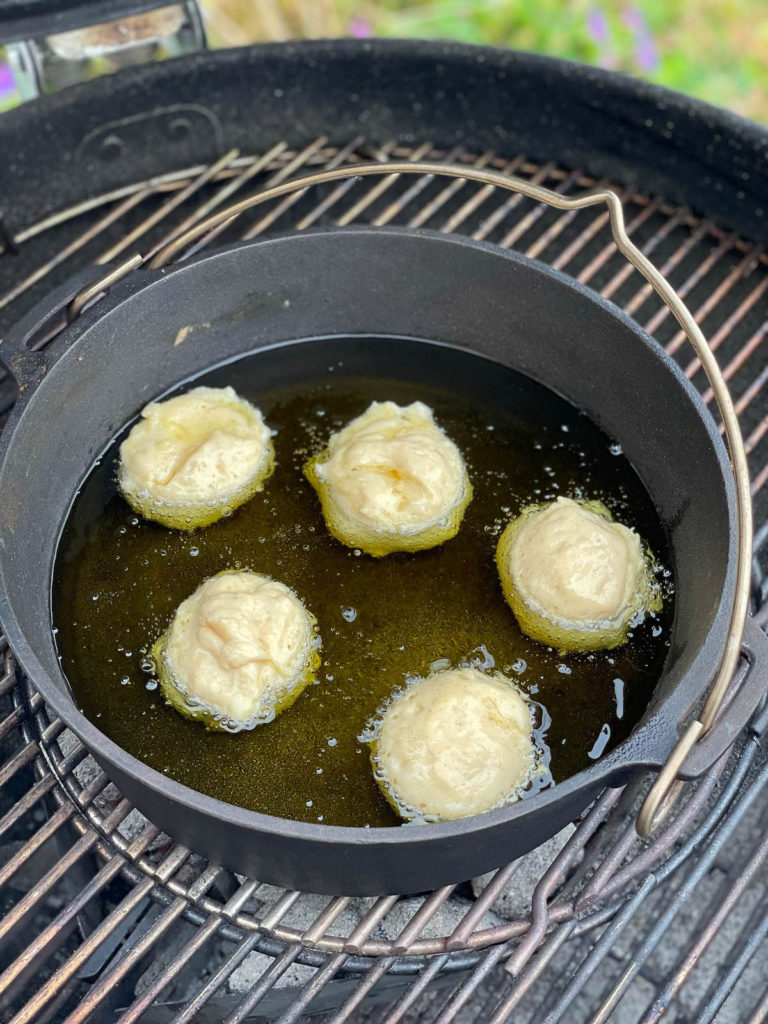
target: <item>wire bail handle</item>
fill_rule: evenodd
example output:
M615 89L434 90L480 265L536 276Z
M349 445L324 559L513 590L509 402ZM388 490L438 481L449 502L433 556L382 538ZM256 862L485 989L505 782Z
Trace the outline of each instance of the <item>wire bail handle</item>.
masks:
M669 282L631 240L626 231L623 209L619 195L608 189L592 190L571 198L521 178L481 168L467 168L434 162L393 161L369 163L317 172L275 186L236 203L193 226L158 251L148 264L153 269L162 268L206 233L238 217L244 211L282 196L341 179L379 175L416 174L459 178L515 192L559 210L576 211L601 204L607 207L613 240L621 253L643 276L673 315L696 353L714 395L723 424L735 484L737 511L737 564L735 592L725 649L701 714L689 724L662 767L639 812L636 825L639 835L649 836L667 816L681 794L684 782L676 777L694 744L712 728L739 660L743 632L749 605L752 534L752 511L747 458L735 409L717 361L694 317ZM88 297L77 296L71 308L79 311L87 300L113 282L105 280L90 287Z

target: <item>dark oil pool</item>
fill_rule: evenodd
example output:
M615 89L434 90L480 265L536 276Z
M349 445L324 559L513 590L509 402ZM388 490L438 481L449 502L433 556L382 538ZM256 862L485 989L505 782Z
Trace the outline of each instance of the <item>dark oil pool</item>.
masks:
M619 520L637 529L662 566L668 557L664 533L648 494L620 448L575 407L525 376L460 350L399 339L356 338L315 341L245 357L184 384L230 385L260 407L275 434L276 469L263 491L230 517L204 529L182 533L137 518L115 490L119 435L84 481L62 531L54 574L52 611L62 665L80 709L108 736L139 759L196 790L244 807L297 820L341 825L382 826L398 823L372 779L366 745L357 740L368 719L406 676L429 673L431 665L470 663L507 672L552 718L546 733L554 782L580 771L627 736L643 713L660 674L668 647L673 600L666 570L664 611L635 628L628 644L609 652L562 655L523 636L503 598L494 565L496 538L507 521L527 505L561 496L601 498ZM169 624L177 606L206 578L227 568L248 568L291 585L319 621L323 644L320 679L271 724L234 735L209 732L165 706L147 664L146 651ZM372 400L425 401L466 458L475 493L457 537L430 551L374 559L342 546L327 533L316 495L301 473L304 461L323 446L329 434L365 410Z

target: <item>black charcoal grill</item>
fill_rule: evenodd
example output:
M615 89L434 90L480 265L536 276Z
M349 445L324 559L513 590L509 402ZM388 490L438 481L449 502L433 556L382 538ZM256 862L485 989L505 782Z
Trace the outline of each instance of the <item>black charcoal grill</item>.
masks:
M713 1020L740 999L737 1020L764 1020L768 997L759 967L766 955L765 899L756 883L768 849L758 826L768 795L759 738L768 724L764 711L702 780L687 785L672 815L650 841L638 839L634 817L650 779L603 793L578 826L542 851L499 870L485 887L452 886L414 898L334 899L270 888L215 867L164 837L129 805L36 694L33 680L20 679L6 647L2 723L0 1016L9 1022L295 1020L317 1013L325 1020L606 1021L638 1004L640 1020ZM765 403L768 260L766 132L717 110L618 76L530 55L433 43L344 42L265 46L144 65L45 98L0 118L0 335L50 289L80 267L152 252L227 203L309 171L379 160L429 160L506 171L566 194L600 184L620 191L631 237L673 283L703 327L731 387L749 456L757 522L753 610L765 625L768 569L768 416ZM614 248L605 211L557 211L482 184L427 175L340 180L323 189L289 194L205 235L192 248L288 229L333 224L410 225L482 238L548 262L617 302L671 352L712 403L697 365L666 308ZM721 945L729 925L733 939L719 973L692 970L699 957ZM665 941L687 915L685 938L664 960ZM0 384L4 412L15 398L8 379ZM744 663L734 679L734 693L748 670Z

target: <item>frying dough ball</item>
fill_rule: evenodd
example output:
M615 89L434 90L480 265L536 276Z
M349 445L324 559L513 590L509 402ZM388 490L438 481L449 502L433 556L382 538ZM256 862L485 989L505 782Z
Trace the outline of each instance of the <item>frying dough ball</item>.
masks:
M598 502L585 503L559 497L554 503L526 510L504 530L498 545L496 559L504 594L524 632L533 639L564 650L587 651L618 646L626 641L628 631L638 615L661 607L660 591L653 581L648 558L637 532L612 520L607 509Z
M371 760L375 777L387 799L402 818L444 821L477 814L514 802L536 768L532 722L527 701L510 680L500 674L489 676L474 668L440 670L412 684L393 700L382 716L372 743Z
M127 501L136 512L165 526L183 530L209 525L247 501L261 488L273 469L274 452L270 431L257 408L238 396L231 387L221 388L200 387L162 402L152 402L142 410L141 417L120 447L119 486Z
M308 463L304 472L319 495L328 530L342 543L377 557L398 551L415 551L434 547L455 536L473 492L460 451L435 422L431 408L418 401L404 407L392 402L373 402L368 410L331 437L326 451Z
M184 716L202 720L209 728L233 731L248 729L273 720L276 714L291 704L314 677L320 662L316 621L289 586L249 571L226 571L205 581L178 609L169 628L152 649L164 697Z

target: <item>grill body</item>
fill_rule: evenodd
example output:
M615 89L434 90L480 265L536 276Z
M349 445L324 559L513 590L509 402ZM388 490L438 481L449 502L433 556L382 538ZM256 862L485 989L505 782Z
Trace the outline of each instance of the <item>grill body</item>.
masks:
M328 1011L322 1021L521 1021L619 1020L756 1021L766 1014L764 873L768 849L762 828L768 781L762 762L767 717L758 715L732 753L686 789L673 818L649 844L638 841L633 825L641 783L604 792L557 857L549 850L534 869L519 860L502 869L480 899L450 914L467 889L446 887L404 904L382 896L353 930L345 916L353 902L275 890L254 903L254 883L212 866L143 824L33 687L17 677L15 661L0 637L3 883L2 1016L27 1021L114 1019L125 1021L300 1019L304 1013ZM765 601L768 469L765 348L768 265L764 220L766 132L718 110L612 74L537 57L437 43L344 42L260 47L132 69L0 117L0 209L0 335L72 271L117 252L146 251L204 207L313 169L391 157L457 161L516 173L566 193L607 183L622 191L630 235L682 293L716 351L731 387L750 456L756 507L755 603ZM455 189L426 177L360 184L274 206L219 236L224 241L325 223L424 226L496 242L552 264L618 304L672 354L711 407L712 397L674 325L615 251L600 215L549 215L533 204L472 187ZM483 916L503 886L522 887L531 869L537 882L532 901L499 923ZM244 989L233 984L244 963L263 954ZM13 401L14 389L0 382L2 409ZM514 979L500 968L513 956Z

